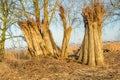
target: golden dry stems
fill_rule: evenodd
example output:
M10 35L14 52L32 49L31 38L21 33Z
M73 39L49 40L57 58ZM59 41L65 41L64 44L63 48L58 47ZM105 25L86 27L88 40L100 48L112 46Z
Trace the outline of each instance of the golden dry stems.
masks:
M103 49L107 49L111 51L111 52L120 51L120 43L116 42L112 42L114 43L104 43L103 48Z
M104 6L101 4L97 4L97 6L89 6L83 9L82 8L82 12L84 16L85 20L87 20L90 25L92 23L90 22L97 21L101 24L102 21L100 21L104 19L103 18L105 11Z
M31 59L31 55L30 57L29 52L27 49L22 50L24 49L20 50L16 50L12 49L14 50L10 49L6 49L5 52L5 57L4 57L6 61L14 61L24 59L26 60Z

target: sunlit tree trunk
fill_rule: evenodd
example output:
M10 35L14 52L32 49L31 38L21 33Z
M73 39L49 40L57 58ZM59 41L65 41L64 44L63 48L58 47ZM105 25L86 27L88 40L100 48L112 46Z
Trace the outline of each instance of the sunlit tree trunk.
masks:
M49 28L48 17L49 14L48 9L48 1L50 0L44 0L44 20L42 28L43 32L43 38L45 42L45 44L46 44L48 49L49 49L51 55L54 55L53 50L52 44L50 40L49 32Z
M50 51L49 55L54 55L53 50L52 44L50 39L49 32L48 25L44 25L43 27L42 25L43 34L43 38L46 45L47 49L49 49L49 53Z
M82 45L85 45L81 47L83 47L84 56L83 59L83 63L86 64L87 64L88 58L88 26L86 26L85 33L86 36L84 38L84 44Z
M65 10L64 9L61 5L59 10L60 12L60 16L61 18L63 23L64 33L62 44L62 50L61 57L63 58L67 58L68 56L67 50L69 41L70 39L71 34L72 30L72 26L69 26L67 29L67 24L65 23L67 23L65 14Z
M62 57L63 57L67 58L68 56L67 50L69 41L70 40L71 30L72 32L72 27L70 26L65 32L64 30L64 34L62 46Z
M24 14L27 19L27 21L19 21L18 24L23 32L24 35L27 43L28 45L28 49L30 52L32 56L37 56L42 55L46 56L49 55L53 56L57 55L57 57L58 57L60 53L60 49L59 48L54 41L51 31L49 29L50 24L52 21L52 19L54 15L57 5L58 0L56 0L56 3L55 3L53 11L50 17L50 21L49 19L48 4L49 0L44 0L44 6L43 4L44 12L44 17L41 23L40 20L40 12L39 1L37 0L33 0L33 3L35 15L35 20L28 17L28 16L25 12L26 12L22 0L21 1L21 5L23 9L24 10Z
M49 34L52 45L53 49L54 57L58 58L59 57L61 53L61 49L58 47L53 38L52 32L49 30Z
M21 28L25 37L26 41L28 45L29 50L32 56L45 55L46 55L45 44L40 33L36 23L33 19L28 19L30 20L18 22L18 24Z
M86 7L86 8L82 10L84 20L85 26L85 34L84 39L82 44L81 49L79 52L79 62L85 64L92 66L103 66L104 64L104 60L102 46L102 21L104 14L105 10L104 12L104 6L97 1L95 0L94 3L94 5Z

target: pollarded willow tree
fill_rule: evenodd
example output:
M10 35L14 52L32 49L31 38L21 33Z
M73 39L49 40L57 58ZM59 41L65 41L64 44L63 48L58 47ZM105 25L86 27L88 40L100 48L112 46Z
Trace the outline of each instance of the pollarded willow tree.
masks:
M56 42L51 42L51 40L53 41L52 35L50 29L49 31L49 26L54 15L57 5L57 1L56 1L53 12L50 18L50 21L48 21L49 17L48 14L49 16L48 7L48 0L44 0L44 18L41 23L40 18L40 10L39 1L37 0L32 0L32 1L34 8L35 20L29 17L28 18L27 12L23 3L25 3L21 0L20 1L25 17L28 19L24 21L19 21L18 24L20 27L25 37L26 41L28 45L29 53L30 51L31 56L46 55L51 54L49 55L54 55L53 50L54 52L53 48L57 49L55 51L59 50L59 48L54 44L52 44Z
M26 41L28 45L29 53L30 51L31 56L35 57L36 56L45 56L49 55L57 57L62 56L60 57L64 57L66 56L62 54L66 54L67 46L68 46L68 42L70 38L70 34L72 29L71 27L67 28L66 25L66 21L65 17L66 18L63 12L64 12L64 8L62 7L60 7L60 13L61 11L60 15L64 26L64 34L62 50L58 47L53 38L52 33L49 28L55 13L56 9L56 8L58 5L58 0L56 0L56 4L55 2L54 7L52 11L52 14L50 15L48 7L49 5L49 0L44 0L43 8L44 12L43 11L44 16L43 20L40 20L40 13L41 13L39 4L39 0L32 0L34 8L35 20L32 18L28 17L27 12L24 5L22 0L20 0L21 5L25 16L26 16L27 20L17 22L20 27L25 37Z
M103 17L105 12L104 5L99 2L101 1L97 0L99 1L94 0L94 1L93 5L87 6L86 8L82 9L82 11L85 27L85 34L83 42L81 46L81 48L79 52L78 50L79 56L79 62L85 64L92 66L97 66L95 65L102 66L104 65L104 59L102 47L102 25Z

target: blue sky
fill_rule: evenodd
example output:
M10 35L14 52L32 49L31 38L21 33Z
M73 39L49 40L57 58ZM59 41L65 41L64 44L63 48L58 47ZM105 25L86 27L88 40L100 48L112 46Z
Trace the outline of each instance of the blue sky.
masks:
M80 5L79 3L75 3L75 5L66 5L68 4L70 0L68 0L68 3L67 1L61 4L65 7L66 13L66 15L69 11L70 14L68 14L72 17L70 17L71 21L73 17L79 18L79 20L76 20L74 25L72 25L73 28L69 44L81 44L82 41L84 36L84 26L83 21L81 15L81 10L83 6L83 4ZM104 25L102 34L103 40L104 41L120 41L120 21L111 22L112 19L110 18L105 21L109 23L105 25ZM63 34L63 26L61 20L60 22L59 12L56 12L55 16L57 17L57 20L54 18L52 23L50 27L51 32L52 31L55 42L60 46L62 44ZM26 47L27 45L25 41L21 38L19 38L12 40L13 39L6 40L5 47L8 48L12 47L14 48L13 44L14 45L17 47ZM13 35L21 35L22 33L22 31L18 28L19 27L15 25L11 27L11 28ZM71 23L68 18L68 17L67 15L67 19L68 23L67 21L68 25L67 23L68 26L72 24ZM77 11L76 13L78 14L72 15L73 14L74 14L75 11ZM79 0L75 0L77 1ZM69 10L70 8L70 12Z
M103 29L102 35L103 39L103 41L120 41L120 29L119 31L120 27L120 23L119 21L117 22L110 23L104 26ZM73 29L72 32L69 44L81 44L82 41L84 36L84 30L83 25L80 25L80 27L76 28ZM54 39L56 43L60 46L62 44L63 32L63 28L59 23L56 25L51 25L51 26L50 28L53 34ZM13 44L14 45L15 43L16 47L21 47L19 46L24 47L28 46L27 45L25 41L21 38L17 38L16 40L15 38L13 42L11 38L11 40L6 40L6 45L5 43L6 48L11 48L9 47L13 48L12 47L14 48ZM21 29L16 28L12 28L13 32L14 35L18 34L16 35L21 35L22 33L23 32L19 30ZM14 25L13 27L15 27Z

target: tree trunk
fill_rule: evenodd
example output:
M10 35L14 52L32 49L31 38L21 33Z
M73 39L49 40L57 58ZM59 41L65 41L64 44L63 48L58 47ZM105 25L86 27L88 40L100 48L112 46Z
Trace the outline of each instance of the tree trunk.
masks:
M67 50L68 45L71 33L72 29L72 27L71 26L67 28L67 23L65 14L65 10L64 9L61 5L59 10L60 12L60 16L62 20L63 24L64 31L64 35L62 45L62 50L61 57L63 58L67 58L68 57Z
M95 66L95 57L94 46L94 42L93 38L94 40L93 36L94 38L93 34L94 36L93 29L94 29L92 25L89 25L88 34L89 45L87 46L89 47L88 50L89 56L89 60L88 65Z
M0 44L0 61L2 61L4 57L5 49L5 42L6 30L6 22L4 22L4 27L2 31L1 39Z
M104 65L104 59L102 47L102 21L104 14L104 6L99 3L98 3L95 1L97 3L96 6L89 6L84 9L83 8L83 12L82 10L85 26L85 34L84 38L80 51L78 52L80 55L78 60L80 60L78 61L84 64L87 64L91 66L97 66L95 65L102 66Z
M5 47L6 34L7 26L7 20L6 16L8 15L3 15L3 24L4 22L3 27L1 38L0 45L0 61L2 61L4 59ZM3 12L4 14L4 11ZM6 12L6 14L7 14L7 13Z
M88 25L85 30L85 35L86 35L84 39L84 43L83 50L84 54L83 57L84 55L83 60L83 64L87 64L88 58Z
M53 50L52 44L50 38L49 34L49 30L46 24L45 26L43 23L42 27L43 33L43 39L47 48L49 51L49 55L54 55Z
M44 21L42 27L43 33L43 37L44 41L47 46L46 46L49 51L49 52L50 55L54 55L53 50L52 44L50 40L49 31L49 24L48 20L49 20L48 16L49 16L48 8L48 4L49 0L44 0Z
M97 29L97 23L94 23L94 45L95 45L95 49L94 49L96 53L95 54L96 55L96 63L97 65L104 65L104 59L103 60L102 41L101 40L100 37L102 37L99 35L100 34L99 31L98 31L99 29ZM101 27L99 26L99 27ZM98 33L99 33L99 34Z
M58 58L60 56L61 50L57 45L54 40L53 37L52 33L49 29L50 42L51 41L53 49L54 57Z
M37 26L37 25L33 19L29 19L28 21L18 22L18 24L22 30L25 37L26 41L28 45L29 50L32 56L45 55L46 55L47 50L44 42Z
M72 32L72 27L70 26L69 28L64 31L64 36L62 46L62 52L61 56L65 58L69 57L68 56L67 49L70 38L71 30Z
M2 42L0 42L0 62L3 60L5 51L4 46L4 41Z

